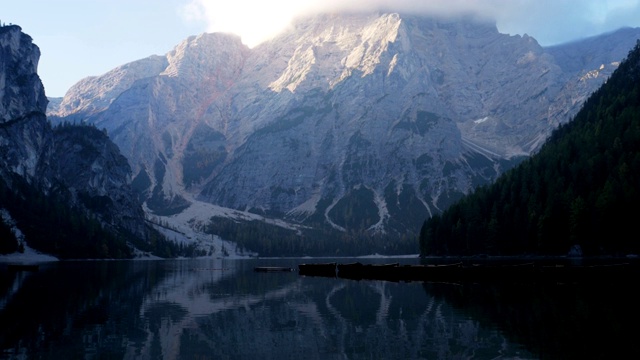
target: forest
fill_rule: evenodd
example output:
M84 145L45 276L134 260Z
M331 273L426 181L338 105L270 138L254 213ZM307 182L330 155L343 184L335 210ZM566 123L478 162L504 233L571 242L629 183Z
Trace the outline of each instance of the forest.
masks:
M212 217L207 228L206 232L237 243L241 252L256 252L262 257L297 256L352 256L377 254L393 255L416 254L415 236L405 236L398 239L396 235L372 234L362 231L353 231L341 232L319 222L296 229L289 229L257 220L240 222L235 220L221 217Z
M82 191L77 194L78 202L71 201L74 197L69 189L59 181L55 181L46 193L16 174L7 174L4 178L0 176L0 210L4 210L9 214L14 223L10 225L0 216L0 255L24 250L25 240L31 248L64 259L117 259L134 257L134 247L140 251L167 258L179 256L194 256L201 255L195 244L185 245L168 240L147 222L144 238L121 227L105 224L110 221L104 219L104 208L111 200L103 196L95 196ZM107 136L93 126L64 123L55 127L54 131L75 132L74 141L84 144L83 148L91 150L90 141L91 137ZM12 227L19 229L25 239L16 237Z
M573 120L555 130L538 152L513 169L505 173L493 184L478 188L442 213L426 220L421 229L419 240L421 256L464 255L565 255L577 244L585 256L638 254L640 249L635 222L639 217L640 183L640 40L602 87L591 95Z
M68 193L62 189L53 190L50 194L45 194L15 175L11 180L11 188L4 179L0 179L0 202L9 212L32 248L62 258L131 258L133 253L123 238L105 229L96 218L88 216L79 209L67 205ZM0 239L0 253L8 253L21 250L24 245L10 230L8 225L2 221L3 235Z

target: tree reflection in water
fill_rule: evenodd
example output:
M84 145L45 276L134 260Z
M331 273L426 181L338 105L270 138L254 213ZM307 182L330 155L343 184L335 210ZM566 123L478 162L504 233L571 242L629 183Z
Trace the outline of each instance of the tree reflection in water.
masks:
M639 353L631 329L638 323L637 296L627 287L610 284L467 284L401 283L306 277L293 273L256 273L251 270L257 265L295 266L295 260L183 261L115 262L75 262L51 264L32 274L0 272L0 343L3 351L0 357L77 358L233 358L291 359L372 358L398 359L433 358L571 358Z
M640 295L625 279L611 279L605 282L584 282L562 283L543 282L535 283L499 283L465 284L458 286L444 286L437 284L424 284L425 290L436 298L445 300L462 314L476 319L481 324L500 327L510 341L523 344L535 357L564 359L571 358L634 358L640 355L640 345L637 340L637 329L640 319L640 311L638 306Z

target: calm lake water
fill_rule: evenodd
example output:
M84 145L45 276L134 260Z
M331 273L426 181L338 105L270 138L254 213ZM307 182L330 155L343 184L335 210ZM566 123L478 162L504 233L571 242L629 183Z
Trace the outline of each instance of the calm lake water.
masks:
M38 272L10 272L0 263L0 359L79 359L537 359L636 358L640 355L639 302L637 279L622 279L593 283L479 283L453 284L416 282L400 283L301 276L297 273L256 273L254 266L289 266L297 269L298 264L309 260L282 260L224 260L64 262L43 264ZM414 263L418 260L400 259L401 263Z

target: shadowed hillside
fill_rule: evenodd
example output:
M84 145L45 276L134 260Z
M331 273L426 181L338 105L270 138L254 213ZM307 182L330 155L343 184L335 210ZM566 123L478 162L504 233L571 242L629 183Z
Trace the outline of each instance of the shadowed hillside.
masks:
M525 254L566 254L573 245L580 245L585 255L623 254L638 253L640 246L635 235L635 222L640 214L638 208L640 177L640 41L607 82L588 99L573 121L557 129L537 154L502 176L491 186L482 187L444 212L425 221L420 234L421 255L456 255L485 254L502 255Z

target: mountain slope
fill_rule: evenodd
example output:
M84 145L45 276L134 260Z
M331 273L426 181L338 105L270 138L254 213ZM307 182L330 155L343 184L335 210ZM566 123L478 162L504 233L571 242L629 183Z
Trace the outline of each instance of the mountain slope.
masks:
M223 34L206 34L189 38L143 72L122 76L125 86L115 86L109 81L137 68L133 63L71 88L56 115L64 119L81 119L105 129L130 162L135 175L134 185L143 195L150 210L162 216L179 213L195 200L271 216L316 227L327 226L342 233L388 234L392 236L414 232L425 217L438 213L480 184L487 184L523 157L536 150L555 126L568 120L586 96L600 85L605 76L583 77L590 69L568 69L531 37L500 34L494 25L467 18L444 19L387 13L320 15L300 20L277 38L249 50L235 37ZM111 94L103 98L94 94Z
M638 253L640 246L634 236L634 222L639 214L636 205L640 197L637 187L640 179L640 40L606 83L588 99L573 121L559 128L538 153L498 179L494 185L481 188L443 213L426 221L421 231L420 242L422 255L465 254L487 253L494 254L566 254L572 246L588 255L621 254Z
M130 187L131 170L127 161L104 133L92 127L64 125L52 129L45 115L47 101L42 84L37 74L37 68L40 52L30 37L22 32L20 26L2 26L0 30L0 155L0 222L6 234L0 240L3 254L24 248L26 242L35 249L65 258L120 258L133 256L129 242L148 248L151 237L162 243L162 238L147 226L141 204Z

